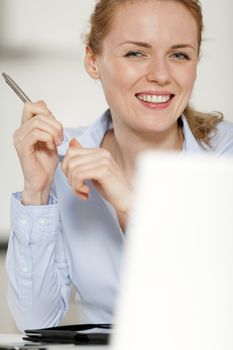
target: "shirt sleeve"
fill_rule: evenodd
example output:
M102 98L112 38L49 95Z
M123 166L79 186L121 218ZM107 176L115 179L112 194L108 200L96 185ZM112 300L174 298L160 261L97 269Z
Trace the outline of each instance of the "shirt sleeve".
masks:
M11 199L11 233L9 241L6 262L6 267L9 279L8 297L8 301L10 309L18 327L22 331L26 329L50 327L56 326L63 317L68 308L68 303L71 283L69 276L68 268L65 256L61 223L59 217L59 206L55 197L52 193L50 194L48 204L39 206L25 206L21 204L21 193L14 193Z

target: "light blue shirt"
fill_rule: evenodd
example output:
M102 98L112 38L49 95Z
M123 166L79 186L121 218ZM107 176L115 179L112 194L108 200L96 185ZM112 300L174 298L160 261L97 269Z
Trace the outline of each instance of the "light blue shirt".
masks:
M88 201L81 200L73 193L59 164L54 177L53 187L50 194L48 205L36 206L23 206L20 201L21 193L12 194L11 205L11 225L12 229L8 249L6 264L9 277L9 286L8 299L10 308L14 318L20 330L31 328L49 327L57 325L63 318L68 306L71 284L76 288L79 308L79 321L85 323L111 323L119 284L122 249L124 244L125 237L119 225L115 210L95 189L90 182L91 194ZM185 142L183 148L184 153L191 153L214 152L220 156L224 154L233 154L233 124L224 121L218 124L217 132L212 139L212 149L203 149L195 139L184 116L182 116ZM108 110L95 122L89 128L65 129L65 142L59 149L59 155L60 161L67 151L69 140L76 137L83 147L92 148L99 147L107 129L112 128L111 116Z

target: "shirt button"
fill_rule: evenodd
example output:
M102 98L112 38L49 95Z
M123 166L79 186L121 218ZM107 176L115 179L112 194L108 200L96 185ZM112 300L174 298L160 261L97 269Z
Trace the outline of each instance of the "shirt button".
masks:
M20 220L20 223L24 226L26 226L28 222L28 220L24 217L23 216Z
M40 218L38 221L40 225L45 225L46 223L46 219L44 218Z
M28 273L28 268L26 266L22 268L22 272L26 273L27 271Z

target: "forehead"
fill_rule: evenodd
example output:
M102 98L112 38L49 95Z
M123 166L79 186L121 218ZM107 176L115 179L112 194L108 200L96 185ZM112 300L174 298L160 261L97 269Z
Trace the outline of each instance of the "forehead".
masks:
M112 45L116 45L125 40L131 40L147 42L151 44L158 44L173 45L177 41L181 43L180 41L198 46L198 29L196 21L194 17L184 5L178 2L170 0L166 1L160 0L139 0L137 1L130 1L121 6L115 11L110 30L103 43L111 43Z

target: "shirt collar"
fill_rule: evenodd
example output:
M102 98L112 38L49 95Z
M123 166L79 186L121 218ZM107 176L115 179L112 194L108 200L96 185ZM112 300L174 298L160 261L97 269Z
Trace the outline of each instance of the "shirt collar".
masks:
M112 129L113 127L112 119L110 110L108 109L88 128L84 131L84 132L78 139L78 140L83 147L90 148L100 147L101 144L105 134L107 130Z
M83 133L80 136L76 137L78 141L83 147L88 148L95 148L100 146L106 131L113 128L113 126L110 109L107 109L95 122L85 129ZM203 153L204 151L203 147L198 143L194 136L192 132L185 116L181 114L181 119L183 124L182 128L183 128L184 141L183 148L183 153ZM61 146L58 147L59 155L62 159L66 153L69 146L69 139L66 139Z
M195 138L191 130L187 120L185 116L183 115L182 114L181 119L183 123L183 133L184 137L183 152L186 153L203 153L204 151L204 149L198 142Z
M113 128L112 120L110 110L108 109L93 123L88 127L84 130L82 134L77 136L74 136L81 145L86 148L96 148L100 146L102 142L104 136L107 130ZM65 155L69 147L70 138L66 138L63 142L61 146L58 147L59 159L62 160L62 159Z

